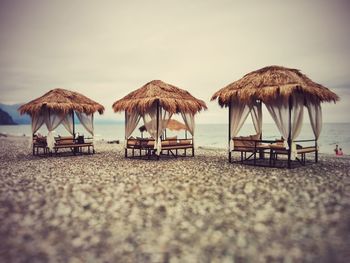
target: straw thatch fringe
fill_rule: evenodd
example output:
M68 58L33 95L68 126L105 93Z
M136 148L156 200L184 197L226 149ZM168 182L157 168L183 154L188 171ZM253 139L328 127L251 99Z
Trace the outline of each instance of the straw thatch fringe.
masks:
M300 70L287 68L279 66L269 66L252 72L247 74L242 78L230 84L216 92L212 97L211 100L218 99L218 102L221 107L228 106L232 98L236 98L245 103L249 103L253 100L260 100L265 103L272 103L277 100L283 100L288 101L289 96L298 93L302 94L306 100L312 101L329 102L335 102L339 100L338 96L327 88L319 84L314 82L305 75L300 72Z
M87 114L91 114L97 111L101 114L104 112L104 107L100 104L94 101L79 93L63 89L53 89L48 92L42 96L23 105L18 109L21 115L26 113L30 115L38 114L42 111L49 109L57 112L68 113L73 110L78 112L82 112Z
M147 112L153 105L159 101L160 105L167 111L171 113L177 113L182 112L195 114L203 109L207 109L205 102L201 100L199 100L192 96L189 92L166 83L159 80L153 80L140 88L130 93L123 98L115 102L112 106L115 112L124 111L131 112L136 111L141 114Z

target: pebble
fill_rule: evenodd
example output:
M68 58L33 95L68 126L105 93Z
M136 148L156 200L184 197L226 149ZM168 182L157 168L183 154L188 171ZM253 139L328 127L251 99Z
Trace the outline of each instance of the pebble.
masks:
M320 154L320 162L291 170L256 167L228 163L226 150L196 149L196 157L154 160L138 160L126 159L121 145L96 142L96 154L87 156L51 157L33 157L29 148L23 146L25 139L21 138L1 137L0 143L0 262L153 262L287 262L319 262L321 258L326 261L346 262L350 245L349 229L350 213L349 209L350 157L338 158Z

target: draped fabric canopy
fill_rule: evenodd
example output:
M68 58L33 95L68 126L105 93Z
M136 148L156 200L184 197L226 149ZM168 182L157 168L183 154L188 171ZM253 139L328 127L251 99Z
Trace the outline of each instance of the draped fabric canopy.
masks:
M47 145L50 150L52 150L54 146L55 142L54 136L52 132L55 130L62 121L64 117L64 116L62 113L58 112L51 112L50 110L44 112L44 121L48 130L47 141Z
M321 131L322 115L320 104L312 102L306 103L303 97L299 94L294 94L289 101L279 100L275 100L273 103L265 104L279 131L284 140L284 145L286 149L291 148L291 158L295 159L297 155L296 145L294 142L299 135L301 131L303 121L304 105L308 108L311 123L316 140L318 139ZM231 136L229 140L229 151L234 150L234 142L232 139L237 136L243 124L250 113L251 115L255 130L257 134L262 134L262 105L259 101L254 101L249 105L237 99L232 99L229 110L230 110L230 130ZM290 138L291 145L288 144L288 138Z
M72 115L74 114L72 111L72 114L68 114L63 118L62 123L68 132L72 135L74 134L74 125L73 120L74 116Z
M124 147L127 148L126 140L131 136L133 132L136 128L141 118L142 118L145 128L151 137L155 139L154 150L155 148L157 154L160 154L161 150L161 137L164 131L167 127L170 120L173 114L170 113L160 106L160 105L156 104L149 109L149 111L143 114L140 114L136 112L126 112L125 127L125 142ZM195 125L194 116L192 113L180 113L183 119L187 130L194 136Z
M230 110L230 131L231 137L229 140L229 151L232 151L234 148L234 142L232 139L237 136L249 114L252 115L251 116L256 133L260 135L262 132L262 112L261 103L257 101L254 101L249 105L236 99L232 99L229 110Z
M259 101L254 101L250 107L250 111L252 119L252 120L256 133L260 135L262 134L262 103Z
M167 126L168 122L171 118L172 114L168 112L161 107L160 108L158 104L156 104L146 113L142 114L142 117L145 125L148 132L155 140L154 149L157 150L157 154L159 155L161 151L161 137L163 133Z
M296 145L294 141L300 133L302 126L303 120L304 98L299 95L294 95L288 102L280 101L282 100L266 105L266 106L274 121L281 135L284 139L284 145L287 150L291 146L291 158L294 159L296 158ZM290 136L291 145L289 145L287 140Z
M44 119L44 115L39 113L36 113L31 115L32 123L32 134L35 134L40 128L44 123L45 117Z
M71 135L74 135L74 128L73 116L74 112L66 114L64 112L48 110L47 111L43 111L38 114L31 115L32 121L32 131L34 135L45 122L48 131L47 140L47 145L50 150L52 150L55 144L55 140L54 137L53 132L61 123ZM93 114L89 115L83 113L75 112L78 118L83 126L92 136L94 135L93 118Z
M297 156L297 151L295 141L300 134L302 127L304 115L304 105L308 110L310 121L316 141L318 140L322 127L322 113L320 103L307 101L299 94L294 94L289 101L280 100L276 100L272 103L265 105L276 125L280 133L284 140L284 147L291 150L291 159L295 160ZM230 117L231 115L230 128L231 136L229 144L229 149L232 150L234 146L232 138L236 137L248 115L251 114L255 130L257 134L262 134L262 116L261 103L254 103L250 106L238 100L232 100L230 108ZM287 143L290 137L290 145Z
M88 115L84 113L80 112L76 112L76 114L80 122L89 133L93 136L94 136L94 131L93 118L93 114Z
M231 137L229 141L229 151L232 151L234 148L234 141L231 139L237 136L250 111L249 106L244 103L242 103L238 100L232 100L229 110L230 110L230 129Z
M187 129L193 136L195 128L194 115L203 109L207 109L205 102L194 97L187 91L174 86L159 80L154 80L147 83L140 88L130 93L121 99L115 102L112 106L115 112L125 111L125 139L127 140L135 129L141 117L143 121L147 131L155 141L154 148L159 155L161 151L161 136L166 128L173 114L181 114Z
M308 110L310 121L314 135L317 141L319 137L322 129L322 112L320 102L313 102L307 101L306 104L306 106Z
M124 145L126 148L126 141L131 135L137 126L141 118L141 114L140 116L137 112L126 112L125 115L125 145Z
M246 75L214 93L211 100L217 100L220 107L229 107L230 121L230 125L229 130L231 134L230 143L230 147L232 150L232 137L236 136L250 111L256 132L261 135L262 125L261 103L265 104L277 127L281 135L284 139L285 147L289 150L288 161L288 165L290 168L290 159L296 158L296 146L294 142L300 133L304 114L304 105L308 110L310 121L315 137L315 146L320 135L322 126L322 114L320 102L336 102L340 98L335 93L322 85L314 82L299 70L278 66L269 66L251 72ZM260 101L260 107L255 102Z
M187 129L190 133L192 136L192 137L194 136L195 126L195 122L194 115L190 113L181 113L183 119Z
M48 130L47 143L50 150L52 150L55 142L53 132L61 123L70 134L74 135L74 112L80 121L80 122L91 135L94 136L93 115L97 110L102 115L104 111L104 107L100 104L79 93L59 88L51 90L42 96L27 103L19 107L18 111L22 114L30 114L32 121L32 133L35 134L45 122L45 124Z

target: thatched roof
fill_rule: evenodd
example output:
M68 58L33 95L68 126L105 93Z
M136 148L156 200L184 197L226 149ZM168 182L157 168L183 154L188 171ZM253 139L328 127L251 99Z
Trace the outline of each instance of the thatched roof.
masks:
M187 129L186 125L176 120L172 119L171 118L168 122L168 123L166 128L173 131L187 130ZM145 126L146 125L143 125L139 127L140 132L143 132L147 130Z
M55 111L66 113L70 112L72 110L79 112L82 112L87 114L91 114L97 111L101 114L104 112L104 107L100 104L94 101L79 93L63 89L53 89L48 92L42 96L23 105L18 109L22 115L23 114L26 113L30 115L40 112L41 110L48 109Z
M182 89L176 87L170 84L168 84L160 80L153 80L140 88L130 93L123 98L115 102L112 106L115 112L124 111L132 112L136 111L142 114L148 111L153 105L159 101L160 105L167 111L171 113L177 113L182 112L195 114L203 109L207 109L205 102L194 97L188 92Z
M295 93L299 93L303 95L306 100L317 100L323 102L338 101L339 97L327 88L319 84L314 82L305 75L300 72L300 70L287 68L279 66L270 66L252 72L246 75L242 78L230 84L216 92L212 97L211 100L218 99L219 106L228 106L228 105L232 98L236 98L244 102L248 103L255 99L256 100L260 100L266 103L272 102L279 99L288 100L289 96Z

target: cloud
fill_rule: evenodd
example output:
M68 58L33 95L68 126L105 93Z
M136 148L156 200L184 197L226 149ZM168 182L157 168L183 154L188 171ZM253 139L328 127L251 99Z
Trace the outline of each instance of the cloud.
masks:
M350 61L348 48L350 44L350 19L348 15L349 5L347 1L294 1L290 2L272 1L193 1L104 1L100 3L93 1L0 1L0 82L1 100L18 102L27 101L39 96L53 88L60 87L75 90L85 94L105 105L107 109L105 118L119 118L110 108L113 102L153 79L160 79L190 91L193 95L206 101L209 107L208 111L200 115L197 122L227 122L226 114L210 98L215 91L240 78L245 74L261 67L274 64L298 68L314 80L333 89L340 85L350 82L348 72ZM349 107L348 102L341 102L339 108ZM339 114L339 121L345 120L346 116ZM333 112L333 108L325 108L329 111Z

